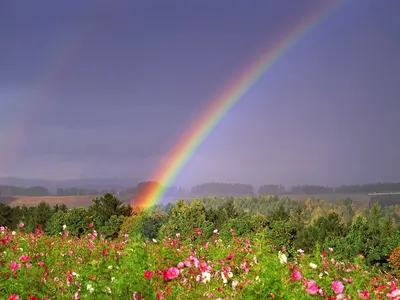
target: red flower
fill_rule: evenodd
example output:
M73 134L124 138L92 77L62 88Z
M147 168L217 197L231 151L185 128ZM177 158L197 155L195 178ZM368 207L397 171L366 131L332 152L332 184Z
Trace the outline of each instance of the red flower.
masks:
M145 271L144 272L144 277L147 279L151 279L153 275L153 273L151 271L147 270Z
M39 299L35 296L30 296L29 295L28 300L37 300Z
M8 300L18 300L19 299L19 295L14 294L10 294L8 298Z

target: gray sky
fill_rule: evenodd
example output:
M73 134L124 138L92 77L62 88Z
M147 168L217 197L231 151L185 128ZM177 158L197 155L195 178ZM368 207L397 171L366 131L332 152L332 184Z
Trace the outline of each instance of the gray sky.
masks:
M89 177L137 177L146 178L204 106L269 45L299 20L329 1L313 0L294 1L290 0L152 1L72 1L60 2L45 0L32 2L0 1L0 177L9 176L59 179ZM347 1L278 60L231 110L196 153L175 183L186 185L206 181L217 181L253 183L299 183L334 184L400 180L400 141L398 137L400 97L400 1L353 0Z

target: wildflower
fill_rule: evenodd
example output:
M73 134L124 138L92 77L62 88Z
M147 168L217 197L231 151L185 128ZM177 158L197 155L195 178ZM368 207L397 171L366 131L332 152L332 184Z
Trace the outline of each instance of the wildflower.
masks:
M177 267L181 269L184 268L185 264L183 262L179 262L177 266L179 266Z
M278 255L279 259L281 263L282 264L287 263L287 258L285 254L284 254L280 251L279 250Z
M334 250L334 249L330 247L327 249L331 252L335 251Z
M331 285L331 286L333 290L336 294L342 293L344 289L344 284L343 286L342 282L338 281L333 281Z
M292 273L292 279L296 280L300 280L302 278L301 273L297 270L293 270Z
M304 250L300 249L298 249L297 252L301 254L304 254Z
M163 298L163 294L166 292L162 291L159 291L159 293L158 291L156 295L157 299L158 300L162 300Z
M180 238L181 234L180 233L176 233L176 237L179 238Z
M19 257L19 260L24 263L25 262L30 261L31 258L30 257L26 255L23 255Z
M309 264L312 269L316 269L317 267L317 265L313 263L311 263Z
M20 223L19 224L20 229L21 228L24 227L24 223L22 222Z
M211 278L211 274L208 272L202 272L203 283L205 283L209 282Z
M368 299L370 299L370 295L368 291L369 290L363 290L365 291L360 291L358 294L359 298Z
M153 238L152 241L155 243L157 243L157 240Z
M153 273L151 271L147 270L145 271L144 272L144 277L147 279L151 279L153 275Z
M205 262L201 262L199 265L199 270L202 272L210 271L211 269Z
M62 226L63 230L66 230L66 227L68 226L64 225Z
M88 284L87 286L87 290L91 293L93 293L94 289L91 284Z
M224 284L226 284L228 281L225 274L222 272L221 275L222 279Z
M239 283L235 280L233 280L232 283L232 288L235 289L235 288L238 284Z
M396 289L392 291L391 292L386 294L387 297L392 298L398 299L398 298L400 295L400 289Z
M165 277L166 279L171 280L177 278L179 274L179 270L176 268L174 267L169 268L166 272Z
M219 234L218 229L216 229L212 232L217 235Z
M312 295L313 295L319 292L319 287L317 286L315 281L313 280L306 280L305 282L306 288L306 292Z
M18 264L14 261L12 261L10 265L11 270L14 271L19 268L21 268L21 264Z
M16 235L16 232L14 231L13 230L11 234L14 236Z
M18 300L19 299L19 295L14 294L10 294L8 298L8 300Z
M89 223L88 226L90 228L94 227L93 226L93 223Z

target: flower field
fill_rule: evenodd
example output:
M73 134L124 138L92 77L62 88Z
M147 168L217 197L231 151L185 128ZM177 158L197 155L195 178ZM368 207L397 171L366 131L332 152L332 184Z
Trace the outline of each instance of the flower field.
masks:
M350 262L336 261L334 248L316 250L314 254L306 255L300 248L294 253L288 253L284 247L277 252L262 235L255 235L251 238L237 238L233 229L230 240L221 240L216 229L209 240L196 241L203 233L195 227L191 239L186 239L176 232L176 237L144 242L139 239L130 238L126 233L114 240L105 240L89 223L90 233L80 237L71 237L65 225L57 237L45 235L39 226L34 233L25 234L21 223L19 230L11 232L0 226L0 292L3 299L207 299L307 299L311 298L332 299L400 299L399 283L394 277L384 272L365 267L361 254Z

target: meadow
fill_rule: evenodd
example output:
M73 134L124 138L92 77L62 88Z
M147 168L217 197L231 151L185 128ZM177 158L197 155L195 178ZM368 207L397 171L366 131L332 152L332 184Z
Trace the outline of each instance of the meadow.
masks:
M0 217L0 298L7 299L242 299L400 299L400 283L397 278L400 273L400 210L398 206L381 207L377 204L357 210L353 201L346 198L331 203L317 199L296 200L286 197L267 196L240 198L207 198L188 201L179 200L173 205L158 205L145 210L128 206L111 193L94 199L87 208L78 207L70 208L42 203L36 206L24 207L3 205Z

